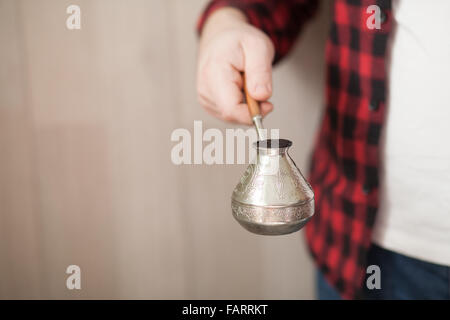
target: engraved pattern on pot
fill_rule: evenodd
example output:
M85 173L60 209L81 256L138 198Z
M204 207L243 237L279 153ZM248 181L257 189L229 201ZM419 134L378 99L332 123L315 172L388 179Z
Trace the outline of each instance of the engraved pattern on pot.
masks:
M237 204L232 202L232 210L238 218L240 217L250 221L263 223L274 222L278 222L295 221L302 220L309 217L309 211L311 207L311 203L305 206L298 206L275 208L263 208L255 206L246 206Z
M233 192L233 194L247 194L247 193L249 189L249 183L252 179L255 173L255 166L254 164L250 164L247 168Z

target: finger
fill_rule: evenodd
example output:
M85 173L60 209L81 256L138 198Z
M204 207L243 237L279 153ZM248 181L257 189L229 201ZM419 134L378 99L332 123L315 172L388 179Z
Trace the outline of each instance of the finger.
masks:
M264 117L273 110L273 104L270 102L261 102L260 105L260 110L262 117Z
M260 37L253 37L243 42L242 46L244 51L245 59L245 67L244 67L246 79L247 89L250 95L256 100L263 101L269 99L272 93L272 62L274 55L273 45L270 40Z
M199 102L202 106L205 109L210 110L215 113L220 114L220 110L214 102L204 94L200 93L198 93L198 98Z
M245 124L248 124L250 116L245 104L242 103L243 99L242 87L243 83L242 77L240 73L230 65L228 65L221 68L214 68L217 70L211 70L214 72L214 76L210 83L210 89L213 93L212 94L214 102L221 111L222 115L221 118L226 121Z
M222 64L211 67L211 76L208 77L209 87L211 94L211 98L219 108L223 107L223 108L241 103L243 99L242 89L243 81L241 73L232 66L224 63Z
M221 118L226 121L239 124L250 125L252 124L252 120L249 113L247 104L241 103L230 108L224 109Z
M223 114L221 118L227 121L247 125L252 125L253 121L250 115L247 104L241 103L234 107L230 113L224 115ZM264 117L273 110L273 105L269 102L261 102L260 107L261 115Z
M215 109L209 108L205 108L205 111L209 114L218 119L221 119L222 118L222 114L221 113L216 111Z

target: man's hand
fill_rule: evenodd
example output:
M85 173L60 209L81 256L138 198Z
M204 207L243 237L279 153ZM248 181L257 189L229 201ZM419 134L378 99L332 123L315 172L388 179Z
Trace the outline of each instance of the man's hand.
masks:
M243 82L241 72L245 72L248 93L255 99L261 101L260 106L262 115L269 113L273 108L272 104L266 101L272 95L272 61L274 57L274 47L269 37L261 31L247 23L246 18L239 10L232 8L222 8L213 13L205 23L200 41L197 76L197 89L199 102L207 111L218 118L231 122L251 125L252 121L246 104L242 104L243 98L242 90Z

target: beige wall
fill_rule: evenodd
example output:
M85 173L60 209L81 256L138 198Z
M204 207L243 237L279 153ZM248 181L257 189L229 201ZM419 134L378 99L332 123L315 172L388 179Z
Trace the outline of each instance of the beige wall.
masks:
M216 127L222 130L230 126L208 116L197 104L195 90L196 39L194 29L196 19L206 1L121 0L0 0L0 298L275 298L313 298L313 268L300 233L282 237L260 237L246 232L232 218L229 204L231 192L246 165L220 165L174 166L170 160L171 132L180 127L192 129L194 120L203 120L204 128ZM274 102L276 109L266 122L266 127L281 128L281 135L294 141L292 155L301 169L307 171L307 158L323 104L323 48L327 30L328 7L323 6L321 15L309 26L294 53L276 68L274 79ZM65 268L71 264L80 265L82 272L82 291L68 291L65 286ZM82 11L82 30L70 31L65 28L66 6L78 3Z

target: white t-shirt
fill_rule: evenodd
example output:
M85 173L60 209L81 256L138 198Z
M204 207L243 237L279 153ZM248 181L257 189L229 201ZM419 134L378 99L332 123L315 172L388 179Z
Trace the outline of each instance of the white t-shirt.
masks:
M393 0L394 30L392 35L389 86L388 112L382 135L383 164L380 173L381 191L381 200L373 237L374 242L384 248L419 259L443 265L450 265L450 0L425 1L421 0Z

